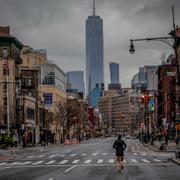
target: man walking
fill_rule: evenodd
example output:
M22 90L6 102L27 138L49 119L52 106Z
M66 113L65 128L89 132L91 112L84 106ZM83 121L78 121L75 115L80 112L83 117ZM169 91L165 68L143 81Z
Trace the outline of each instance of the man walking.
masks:
M122 137L121 133L119 136L118 134L118 139L114 142L113 147L115 150L116 148L117 163L118 169L120 173L121 171L122 169L123 171L124 166L123 168L124 153L125 148L126 150L126 145L124 141L121 139Z

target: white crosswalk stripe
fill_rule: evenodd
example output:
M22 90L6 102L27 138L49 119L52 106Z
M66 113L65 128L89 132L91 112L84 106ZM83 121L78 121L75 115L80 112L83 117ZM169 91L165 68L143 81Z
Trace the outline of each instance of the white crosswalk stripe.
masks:
M48 164L52 164L56 162L56 160L51 160L53 161L50 161L44 164L50 165Z
M73 161L72 164L77 164L80 160L81 159L77 159Z
M59 156L61 157L65 157L67 155L63 154L61 155Z
M130 160L134 163L138 163L139 162L135 159L132 159Z
M99 164L103 163L104 159L99 159L97 162L97 164Z
M89 164L92 160L88 159L89 160L84 161L85 164Z
M73 157L78 155L77 154L72 154L69 156Z
M59 154L53 154L55 155L50 155L49 158L52 158L58 155Z
M0 163L0 165L6 165L8 163Z
M161 160L157 159L152 159L156 162L163 162Z
M32 165L36 165L41 164L45 161L38 161L34 163L32 163Z
M42 158L46 156L44 155L41 155L37 157Z
M150 163L151 162L146 159L142 159L142 161L146 163Z
M21 163L19 162L14 162L10 164L8 165L19 165Z
M109 159L108 163L109 162L110 163L114 163L114 159Z
M31 161L26 161L28 162L21 163L21 165L26 165L32 163Z
M80 155L82 156L86 156L88 154L85 153L83 154Z
M62 161L58 163L60 164L64 164L68 162L68 160L62 160Z
M26 157L27 159L32 158L36 156L28 156Z
M91 154L94 156L95 156L98 154L96 153Z
M107 155L107 153L103 153L102 155L105 156L103 155Z

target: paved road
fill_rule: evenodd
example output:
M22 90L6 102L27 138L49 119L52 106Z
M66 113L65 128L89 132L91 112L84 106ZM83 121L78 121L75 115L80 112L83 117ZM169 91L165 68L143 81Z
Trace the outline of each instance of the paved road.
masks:
M127 180L139 180L143 179L152 180L175 180L179 179L180 175L179 166L167 160L169 158L175 155L174 154L168 153L157 153L152 151L147 148L142 146L137 140L127 140L128 147L125 153L125 170L121 173L118 172L116 167L114 153L112 146L114 139L112 138L107 138L105 139L97 139L91 140L83 144L75 145L70 145L54 147L41 148L40 147L38 151L19 154L17 157L12 160L0 162L0 179L3 180L60 180L58 179L68 180L84 179L88 180L92 179L93 180L114 180L118 179Z

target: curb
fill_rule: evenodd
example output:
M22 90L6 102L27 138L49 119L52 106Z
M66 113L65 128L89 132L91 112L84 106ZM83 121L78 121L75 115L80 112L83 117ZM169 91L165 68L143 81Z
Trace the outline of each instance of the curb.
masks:
M145 146L156 152L163 152L174 153L176 151L174 150L168 150L160 151L154 147L150 145L146 144L143 145Z
M180 159L179 161L176 159L171 159L172 162L180 166Z

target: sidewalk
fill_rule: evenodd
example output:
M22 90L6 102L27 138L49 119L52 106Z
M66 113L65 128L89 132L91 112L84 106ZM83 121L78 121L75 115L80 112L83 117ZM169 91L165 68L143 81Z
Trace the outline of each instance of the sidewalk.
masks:
M24 147L20 146L16 147L9 147L6 149L0 149L0 161L2 160L6 160L11 159L16 156L23 153L24 152L28 153L29 152L31 153L42 150L42 148L50 147L55 146L57 146L57 144L55 145L56 144L51 144L47 146L42 146L41 144L37 144L33 147L34 146L30 147Z
M177 159L175 156L175 152L177 151L176 143L173 141L169 141L168 145L166 146L166 150L160 151L159 151L159 147L165 142L163 141L158 142L160 141L154 141L153 145L151 145L151 142L150 142L146 144L143 145L147 147L148 147L152 150L156 152L160 152L164 153L162 152L167 152L172 153L173 151L174 155L174 158L170 159L171 161L179 165L180 165L180 158ZM180 150L180 146L178 149Z

